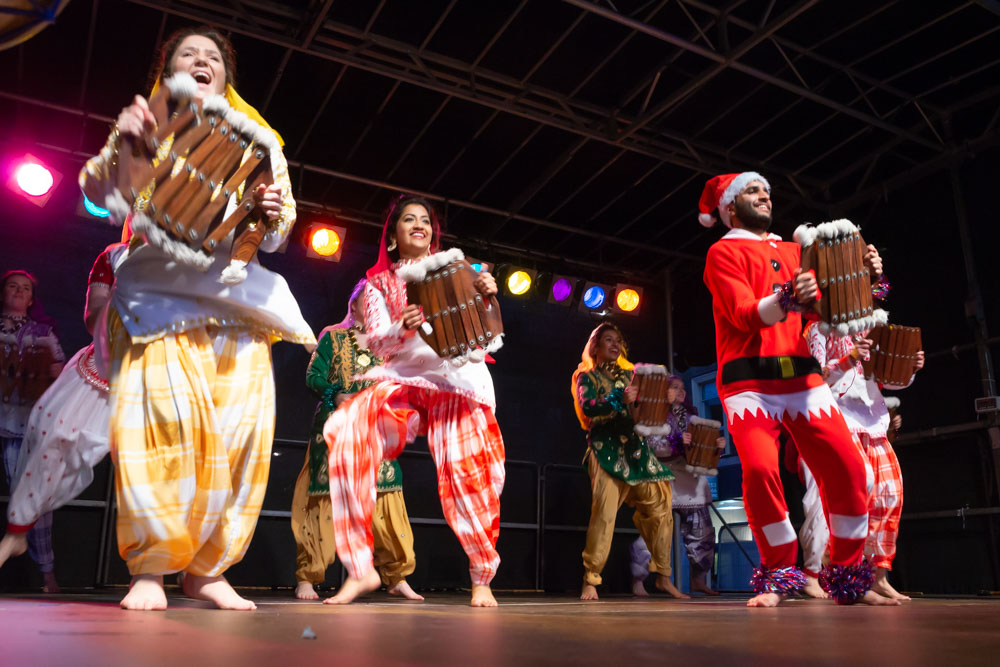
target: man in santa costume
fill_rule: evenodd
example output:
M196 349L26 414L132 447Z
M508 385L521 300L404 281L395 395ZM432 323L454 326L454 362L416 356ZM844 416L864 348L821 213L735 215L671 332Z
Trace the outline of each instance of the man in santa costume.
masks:
M778 433L783 429L789 433L818 482L830 528L830 563L820 577L825 590L840 603L899 604L872 591L872 569L863 558L863 547L868 530L866 476L863 460L803 335L802 311L821 296L814 273L800 269L800 246L769 232L772 208L769 182L755 171L716 176L707 182L699 203L699 221L708 228L714 224L716 211L729 231L709 249L703 278L713 297L718 365L717 387L742 465L744 499L748 520L761 554L761 565L751 580L757 595L748 602L748 607L776 607L787 595L798 592L806 584L802 571L796 567L797 538L789 519L780 479ZM881 259L871 245L864 259L874 276L881 275Z

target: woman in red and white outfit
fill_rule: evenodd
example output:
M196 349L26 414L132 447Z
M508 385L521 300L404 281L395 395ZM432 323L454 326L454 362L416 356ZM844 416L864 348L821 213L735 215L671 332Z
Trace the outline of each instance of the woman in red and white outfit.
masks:
M895 554L903 497L901 471L897 457L887 437L890 424L889 412L878 383L871 379L865 380L861 359L867 359L872 341L864 334L856 338L835 336L822 333L818 324L810 323L805 334L813 357L819 362L850 430L858 440L874 475L874 485L869 501L869 529L863 552L877 569L872 590L884 596L898 600L910 600L890 586L887 577ZM914 374L924 366L924 354L922 350L917 353L913 370ZM888 389L902 389L912 384L913 376L904 386L884 385Z
M469 558L473 606L497 606L489 586L501 561L495 547L499 532L499 499L504 483L504 444L494 415L495 399L491 376L482 360L459 365L441 358L415 332L425 319L419 305L408 304L406 285L396 270L410 266L415 270L436 259L428 257L439 248L440 229L431 203L420 197L400 195L391 206L382 232L378 262L367 272L368 282L365 293L365 315L369 347L386 362L363 377L377 382L341 405L328 421L323 432L329 448L329 476L337 551L350 576L336 595L324 602L342 605L381 585L373 563L372 513L376 497L375 474L380 461L397 457L409 441L424 433L437 468L439 494L444 515ZM482 272L474 285L485 298L498 293L493 276Z
M95 337L95 341L79 351L70 359L54 382L35 403L28 418L16 469L16 484L7 508L7 530L0 543L0 567L9 558L23 553L29 546L29 533L38 523L51 526L51 512L75 498L93 482L93 468L109 453L108 426L109 414L104 313L113 280L113 267L125 253L126 243L110 245L99 255L90 273L84 318L87 328Z

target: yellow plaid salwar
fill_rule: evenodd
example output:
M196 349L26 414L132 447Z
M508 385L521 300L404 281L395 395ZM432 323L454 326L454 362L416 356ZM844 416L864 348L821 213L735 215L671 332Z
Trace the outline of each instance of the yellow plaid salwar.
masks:
M111 360L111 452L115 466L118 509L117 530L119 551L131 574L166 574L183 570L199 576L217 576L243 557L253 534L265 494L274 429L274 389L269 342L265 336L242 329L200 327L141 344L133 344L116 311L108 313Z

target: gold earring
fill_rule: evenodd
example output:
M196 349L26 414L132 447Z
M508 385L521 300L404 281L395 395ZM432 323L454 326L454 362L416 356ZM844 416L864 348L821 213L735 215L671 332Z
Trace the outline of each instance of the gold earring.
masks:
M392 251L396 250L397 246L397 244L396 239L392 239L390 243L387 247L387 251Z

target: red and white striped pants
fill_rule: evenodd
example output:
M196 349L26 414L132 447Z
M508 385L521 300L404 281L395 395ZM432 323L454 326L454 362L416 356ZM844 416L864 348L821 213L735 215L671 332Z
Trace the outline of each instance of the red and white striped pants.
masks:
M869 500L869 529L864 548L865 555L872 559L873 565L890 570L895 553L903 500L903 489L900 465L892 446L885 437L870 438L866 433L858 435L865 453L874 473L874 488Z
M329 448L329 472L334 530L338 554L352 578L362 578L373 566L372 514L376 498L375 477L378 464L384 458L395 459L418 434L426 432L428 445L437 469L438 489L444 515L469 558L472 584L490 584L501 561L495 547L499 535L500 499L505 477L503 440L492 409L460 394L414 387L383 381L361 392L340 407L330 418L324 428L324 436Z

